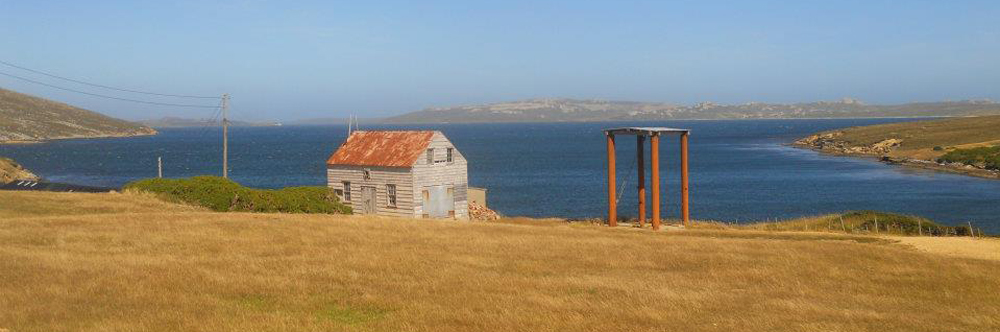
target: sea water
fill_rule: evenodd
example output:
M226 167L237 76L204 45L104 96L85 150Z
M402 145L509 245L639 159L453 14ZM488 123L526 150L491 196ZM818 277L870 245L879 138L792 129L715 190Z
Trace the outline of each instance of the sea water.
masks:
M889 165L870 159L830 156L788 145L794 140L827 129L901 121L913 119L829 119L783 120L651 121L599 123L455 124L423 125L374 125L363 129L427 129L443 131L468 160L470 186L488 188L488 205L504 215L542 217L602 217L607 215L606 144L602 129L625 126L664 126L690 129L690 198L692 218L746 222L789 218L855 210L877 210L916 215L954 225L969 222L991 233L1000 233L1000 181ZM66 140L27 145L0 145L0 156L11 157L49 181L86 185L118 187L130 181L156 176L157 157L163 157L164 177L186 177L206 174L221 175L221 131L217 128L162 128L159 135L148 137ZM230 178L245 185L263 188L325 185L325 160L345 140L347 126L230 127ZM635 136L617 136L617 178L621 193L618 214L633 217L637 210L635 148ZM679 142L673 135L661 139L662 210L665 218L679 215Z

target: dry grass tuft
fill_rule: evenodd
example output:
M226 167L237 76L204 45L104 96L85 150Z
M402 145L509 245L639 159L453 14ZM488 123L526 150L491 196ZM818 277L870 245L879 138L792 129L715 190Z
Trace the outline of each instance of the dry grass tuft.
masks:
M654 232L634 229L554 225L543 227L503 224L311 215L209 213L129 195L0 193L0 328L15 331L400 331L666 331L994 331L1000 329L1000 262L933 255L859 236L751 231L705 230ZM105 212L83 215L63 212L84 207ZM32 208L24 200L39 200L42 207Z

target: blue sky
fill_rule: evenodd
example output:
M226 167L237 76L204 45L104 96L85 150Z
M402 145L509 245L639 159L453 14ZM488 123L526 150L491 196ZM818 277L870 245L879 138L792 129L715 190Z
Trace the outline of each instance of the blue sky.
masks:
M855 97L871 103L1000 98L1000 2L996 1L320 1L0 1L0 60L73 78L133 89L182 94L233 94L233 118L285 120L316 117L385 116L429 107L547 97L589 98L683 103L797 102ZM163 116L210 117L210 111L134 104L65 92L0 76L0 86L58 100L130 120ZM83 87L0 66L0 72L34 78L63 86L126 97L151 98Z

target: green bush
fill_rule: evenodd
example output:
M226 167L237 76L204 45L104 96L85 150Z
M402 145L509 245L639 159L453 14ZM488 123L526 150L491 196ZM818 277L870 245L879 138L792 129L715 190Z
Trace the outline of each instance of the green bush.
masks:
M981 167L993 170L1000 170L1000 146L992 147L980 147L968 149L958 149L948 152L937 160L940 162L959 163Z
M960 227L952 227L941 225L928 219L914 216L904 215L873 211L853 211L841 215L845 222L850 224L853 230L860 230L864 229L870 232L875 232L876 228L881 232L895 233L911 235L924 234L922 235L942 236L956 233Z
M187 179L144 179L127 184L123 189L151 192L167 199L206 207L215 211L275 212L292 213L316 213L347 214L351 213L351 208L341 203L329 188L321 187L293 187L276 190L255 189L244 187L231 180L213 176L198 176Z

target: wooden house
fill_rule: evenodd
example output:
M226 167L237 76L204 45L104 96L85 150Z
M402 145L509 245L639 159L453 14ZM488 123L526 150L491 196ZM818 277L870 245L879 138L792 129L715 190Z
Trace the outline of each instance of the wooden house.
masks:
M365 214L402 217L468 219L468 183L467 160L440 131L355 131L327 161L328 186L334 190L344 203L352 206L355 214Z

